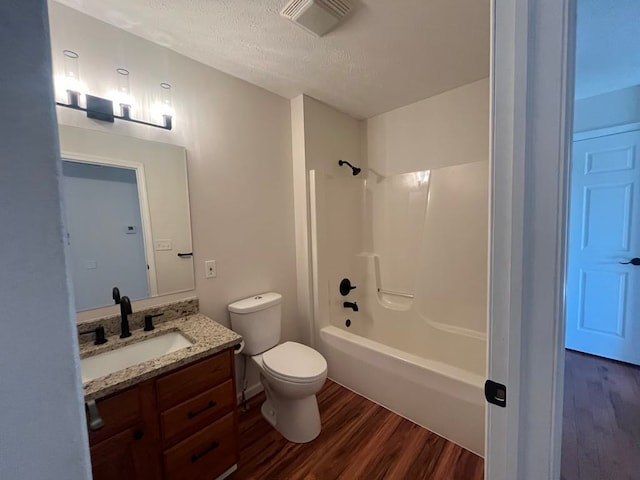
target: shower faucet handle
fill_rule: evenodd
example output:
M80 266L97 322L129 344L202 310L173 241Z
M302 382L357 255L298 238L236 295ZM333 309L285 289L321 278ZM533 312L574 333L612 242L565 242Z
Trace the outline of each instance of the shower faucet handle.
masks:
M351 285L351 281L347 278L344 278L340 283L339 290L341 295L343 296L347 296L351 290L355 289L357 287Z

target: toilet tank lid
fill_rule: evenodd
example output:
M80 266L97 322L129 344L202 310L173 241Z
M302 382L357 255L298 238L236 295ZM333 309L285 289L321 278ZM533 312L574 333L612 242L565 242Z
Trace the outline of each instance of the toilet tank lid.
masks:
M275 292L268 292L237 301L227 306L230 312L242 314L250 313L262 310L281 303L282 295Z

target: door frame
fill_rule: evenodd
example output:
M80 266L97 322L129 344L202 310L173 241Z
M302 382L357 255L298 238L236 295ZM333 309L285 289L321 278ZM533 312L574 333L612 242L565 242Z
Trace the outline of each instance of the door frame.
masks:
M487 414L485 478L489 480L510 480L559 479L560 461L564 372L564 286L566 275L566 251L568 168L572 141L573 71L575 48L575 0L492 0L491 21L491 191L488 330L488 378L507 385L506 409L488 404Z
M155 261L150 213L148 198L147 194L144 167L142 163L129 161L107 157L96 156L65 150L60 150L61 162L67 160L82 163L104 166L131 169L136 172L136 177L143 234L146 260L148 266L147 273L149 293L149 297L156 297L158 291Z

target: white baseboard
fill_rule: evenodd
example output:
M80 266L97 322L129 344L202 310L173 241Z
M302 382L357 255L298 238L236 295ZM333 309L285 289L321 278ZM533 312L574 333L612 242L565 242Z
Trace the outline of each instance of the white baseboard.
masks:
M247 400L255 396L264 390L263 385L259 382L257 382L257 383L248 387L245 393L246 398ZM240 390L237 395L237 402L239 405L242 401L242 394Z

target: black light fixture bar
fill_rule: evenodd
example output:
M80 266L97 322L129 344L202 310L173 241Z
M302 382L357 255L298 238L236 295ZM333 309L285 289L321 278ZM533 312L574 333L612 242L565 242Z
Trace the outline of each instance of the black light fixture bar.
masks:
M94 99L99 103L99 108L96 109L86 108L73 104L68 104L60 102L56 102L57 106L68 108L79 111L87 112L87 117L99 120L113 123L114 119L132 122L133 123L159 128L167 130L172 130L172 115L163 115L164 124L158 124L135 119L128 116L117 115L113 114L113 102L110 100L98 97L87 95L87 101L89 105L90 99Z

